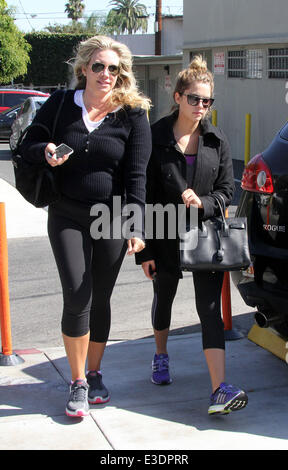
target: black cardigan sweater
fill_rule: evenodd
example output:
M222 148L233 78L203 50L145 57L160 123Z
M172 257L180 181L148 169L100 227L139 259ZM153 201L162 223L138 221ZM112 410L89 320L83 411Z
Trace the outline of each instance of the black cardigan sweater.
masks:
M147 170L147 195L146 202L154 205L158 203L165 205L171 203L176 206L183 203L181 195L190 186L202 201L203 209L198 210L199 218L204 220L217 214L219 209L213 194L217 192L223 194L227 207L231 202L235 189L232 162L229 145L226 137L222 130L214 126L207 120L201 122L201 134L199 138L198 152L195 164L194 180L192 185L188 185L186 176L187 172L187 165L185 157L176 143L173 131L173 125L178 116L178 111L161 119L152 125L152 153ZM155 259L157 271L169 271L182 277L179 265L178 239L157 239L146 239L146 248L136 255L136 263L140 264L144 261Z
M67 90L62 109L59 117L53 142L57 145L64 143L73 148L74 152L65 163L57 168L60 174L61 193L68 198L89 205L103 203L112 207L113 196L121 196L123 202L138 204L144 212L145 198L146 169L151 153L151 132L146 113L144 109L127 107L108 115L98 128L89 133L82 118L82 109L74 103L74 90ZM44 150L48 142L50 142L50 137L43 127L38 126L31 128L21 146L21 152L26 159L32 161L45 161ZM36 115L33 123L40 123L48 128L51 134L53 121L64 91L57 91L44 103Z

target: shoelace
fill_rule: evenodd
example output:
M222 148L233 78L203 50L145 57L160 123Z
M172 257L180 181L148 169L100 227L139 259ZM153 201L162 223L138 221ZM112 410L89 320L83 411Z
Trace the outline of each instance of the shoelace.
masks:
M229 396L233 395L235 393L239 392L239 391L235 386L224 383L222 383L220 387L211 395L211 399L216 400L217 403L220 403L225 402L226 399L229 399Z
M154 362L153 363L153 371L163 371L168 370L169 366L169 362L167 358L160 358L162 359L158 359Z
M232 393L238 391L238 390L235 386L227 384L221 384L221 391L224 391L226 393Z
M78 384L71 387L71 393L72 401L85 401L87 392L87 387L86 389L85 385Z

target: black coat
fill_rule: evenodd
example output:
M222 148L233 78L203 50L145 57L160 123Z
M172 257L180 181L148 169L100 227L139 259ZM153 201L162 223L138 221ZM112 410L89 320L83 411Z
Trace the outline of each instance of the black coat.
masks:
M192 185L188 185L186 177L187 165L185 158L175 140L173 126L178 115L177 111L172 114L161 119L152 126L152 152L147 171L147 182L146 186L147 192L146 202L150 204L159 203L163 205L170 203L176 205L183 204L181 194L190 186L202 201L203 209L199 209L199 218L204 220L218 214L218 206L213 194L217 192L222 194L227 206L231 203L235 189L232 162L229 144L225 135L220 129L212 125L208 119L201 122L201 133L199 139L198 151L195 166L194 176ZM168 271L182 277L179 265L178 239L169 239L159 240L155 239L146 240L146 248L136 256L136 263L140 264L144 261L154 259L156 263L156 271Z

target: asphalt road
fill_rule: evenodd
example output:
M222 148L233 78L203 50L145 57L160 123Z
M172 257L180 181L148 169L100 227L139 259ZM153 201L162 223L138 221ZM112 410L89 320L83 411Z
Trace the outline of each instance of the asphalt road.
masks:
M12 341L14 349L35 347L62 346L60 328L62 305L62 297L60 284L50 245L47 237L21 238L8 239L10 309L11 313ZM146 279L140 267L135 265L134 258L126 256L112 296L112 324L110 336L110 340L130 340L147 337L152 335L150 315L152 296L152 282ZM195 309L193 284L190 274L185 274L179 285L173 308L171 335L191 333L200 330L199 320ZM252 309L245 305L237 290L231 281L230 285L232 302L233 328L247 334L254 321ZM14 186L13 170L10 159L9 145L0 143L0 177ZM233 215L240 192L240 185L236 182L237 191L229 215ZM235 161L235 178L240 179L241 164Z

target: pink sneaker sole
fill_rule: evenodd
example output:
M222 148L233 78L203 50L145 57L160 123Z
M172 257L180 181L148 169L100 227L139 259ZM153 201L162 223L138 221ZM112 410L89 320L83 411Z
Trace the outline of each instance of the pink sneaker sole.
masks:
M74 413L70 411L65 410L66 415L69 417L75 418L80 417L84 417L89 415L89 412L85 412L84 410L78 410Z
M104 399L101 397L97 397L93 399L90 399L88 396L88 403L91 404L102 404L106 403L110 401L110 397L108 397L105 399Z

